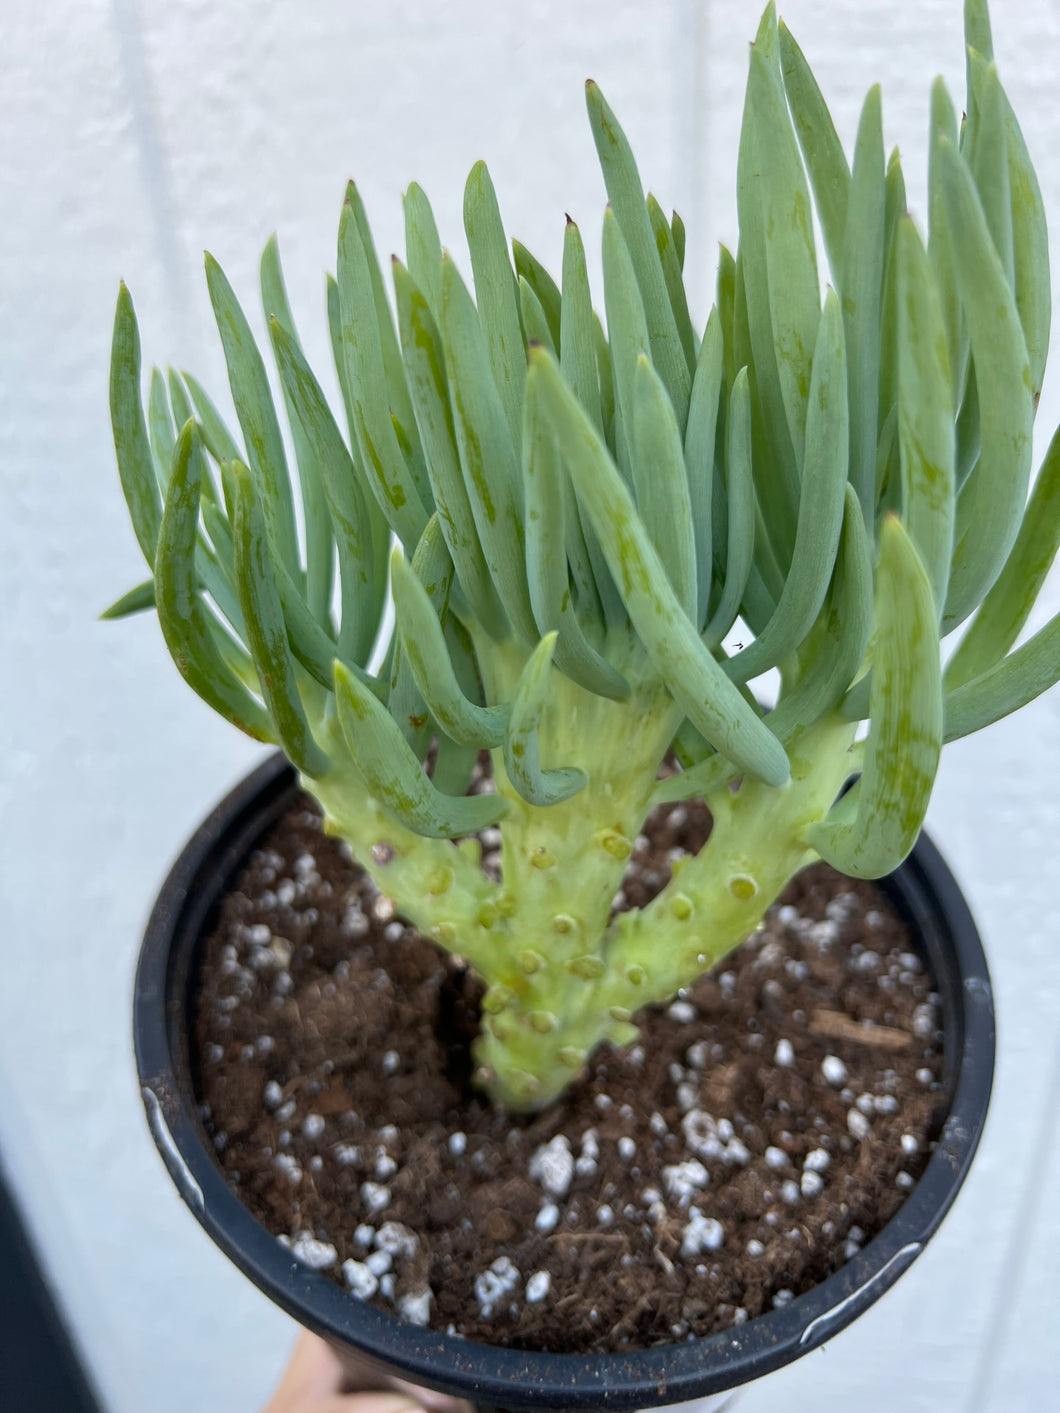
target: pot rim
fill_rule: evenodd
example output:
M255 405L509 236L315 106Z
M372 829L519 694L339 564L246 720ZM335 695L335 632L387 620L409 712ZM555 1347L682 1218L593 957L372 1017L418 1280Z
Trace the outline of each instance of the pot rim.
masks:
M896 1214L862 1251L813 1289L789 1303L727 1331L646 1350L592 1355L552 1354L477 1343L412 1325L366 1304L293 1258L241 1203L218 1166L195 1104L185 1021L193 956L211 907L239 864L298 788L293 767L278 753L268 758L221 801L191 838L166 878L150 916L137 968L134 996L134 1043L141 1091L152 1136L176 1186L199 1222L232 1261L288 1315L334 1344L352 1346L404 1378L474 1402L508 1407L630 1410L681 1402L730 1389L783 1366L837 1334L890 1287L936 1231L964 1180L984 1127L994 1068L995 1026L992 991L982 944L968 905L936 847L923 833L908 860L880 885L917 933L935 971L946 1037L943 1082L953 1097L925 1171Z

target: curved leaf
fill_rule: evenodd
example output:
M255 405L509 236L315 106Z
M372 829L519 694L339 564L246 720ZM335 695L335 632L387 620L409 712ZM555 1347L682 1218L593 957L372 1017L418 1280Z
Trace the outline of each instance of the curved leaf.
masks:
M411 471L400 448L392 420L384 369L380 331L377 319L369 262L350 202L344 205L340 222L338 261L338 308L341 349L347 375L356 440L374 494L386 518L404 545L412 551L422 534L428 515Z
M825 598L836 557L843 517L849 450L847 386L842 320L837 296L830 289L821 319L810 384L804 469L797 535L790 569L775 612L753 643L723 664L725 673L744 683L768 669L796 649L811 628Z
M289 392L285 385L282 389L293 442L302 495L306 566L306 590L309 607L315 618L329 631L333 584L334 542L321 465L290 399ZM292 341L300 346L286 291L275 233L267 242L261 259L260 274L262 297L267 321L274 319L290 333Z
M487 567L459 460L441 337L426 298L401 264L395 260L393 268L400 330L410 389L440 523L461 587L478 621L493 638L503 637L507 624Z
M474 277L475 299L489 354L490 366L513 440L517 446L522 424L523 387L525 380L525 344L520 319L515 280L507 251L507 244L495 191L485 163L478 161L467 178L464 196L464 224Z
M884 163L880 90L878 84L871 89L863 107L857 135L840 280L849 393L850 427L850 457L849 478L858 493L866 525L875 524L876 463L880 369L881 309L884 272L886 214L886 181Z
M1007 653L1023 628L1060 547L1060 429L1054 435L1035 482L1020 529L1004 568L983 602L949 664L945 676L946 689L951 692L987 672Z
M505 768L512 785L527 802L536 806L547 806L560 803L578 793L589 782L586 772L574 767L543 769L540 764L538 730L547 699L553 652L557 636L554 632L543 637L527 661L521 674L512 703L503 745Z
M755 496L752 467L750 394L747 368L742 368L734 381L729 401L726 498L727 516L727 544L724 585L718 605L703 634L708 644L720 643L732 627L738 614L752 567L755 529Z
M1060 680L1060 615L1056 615L1025 643L980 676L966 683L945 697L945 742L955 740L979 730L1027 704Z
M541 304L547 318L554 346L560 351L561 327L561 293L552 277L544 267L521 242L513 239L511 243L516 275L525 279Z
M405 827L427 837L455 837L474 833L498 821L507 811L507 803L497 795L446 796L434 787L386 708L338 661L334 668L335 698L339 721L354 765L374 798Z
M715 472L716 442L724 374L724 342L719 311L714 307L708 319L695 370L684 442L684 457L687 474L688 504L679 508L682 514L687 513L694 540L694 560L692 580L695 586L695 603L689 613L700 627L707 618L713 575L713 557L712 518Z
M783 80L796 134L810 178L829 262L833 272L839 272L843 265L843 251L851 178L849 167L828 108L804 55L784 23L779 21L779 42Z
M870 719L863 772L855 800L807 831L807 842L840 871L861 878L879 877L893 870L909 853L920 831L937 769L942 742L943 714L936 608L927 576L913 544L897 517L888 516L882 527L876 586L876 621Z
M741 768L773 784L783 784L790 775L786 755L701 642L693 624L683 612L623 482L589 418L570 393L555 364L542 349L531 350L527 394L539 396L555 431L580 501L587 510L634 625L672 695L702 734Z
M526 582L524 530L520 504L521 474L509 425L491 372L488 349L475 307L451 259L443 258L442 298L443 306L442 336L449 377L448 388L463 476L486 564L513 629L529 641L536 641L537 635Z
M429 594L414 569L408 565L400 549L395 549L390 562L397 628L403 649L418 688L433 717L449 738L462 745L490 748L500 745L508 717L508 706L481 707L467 698L456 677L440 620Z
M342 595L342 611L338 655L352 662L365 663L377 633L383 602L377 590L380 578L373 560L375 551L367 505L356 470L322 392L295 338L274 319L269 327L282 385L293 416L318 465L337 539ZM335 650L328 654L326 680L330 680L330 660Z
M628 141L597 85L591 80L586 83L586 100L592 131L610 203L628 249L642 299L651 347L641 350L649 353L674 405L679 430L683 433L687 417L691 377L672 309L638 170Z
M634 372L632 441L634 486L642 521L685 614L698 624L696 546L692 504L680 435L672 406L664 387L645 354L640 355ZM696 511L709 517L704 528L706 546L710 545L709 491L697 498ZM710 561L709 552L703 569L709 585ZM720 340L716 345L719 380L720 376ZM713 449L711 445L711 470L713 466Z
M441 318L441 271L442 249L432 209L426 195L417 183L411 182L404 196L403 205L408 272L425 299L435 323Z
M149 565L153 568L162 514L159 490L140 396L140 376L141 364L139 334L131 296L122 281L116 307L110 362L110 408L115 448L121 484L137 540Z
M223 347L233 400L244 439L267 533L280 559L294 576L301 573L290 480L283 443L264 364L245 316L228 281L217 262L207 253L205 258L208 289Z
M572 489L569 497L564 494L566 474L557 457L553 430L541 410L538 399L527 399L524 408L523 455L527 572L532 606L540 633L559 632L554 658L558 668L586 689L616 700L627 700L631 692L625 678L591 647L581 628L572 598L566 549L568 513L575 508Z
M189 420L177 440L165 508L162 518L155 565L157 610L164 638L181 675L209 706L253 738L268 742L277 739L268 713L243 684L225 653L224 637L201 602L194 565L194 551L197 537L202 463L197 427Z
M315 742L302 705L288 642L287 628L265 525L265 518L250 471L241 463L234 464L236 492L234 534L240 603L247 629L247 643L259 677L265 702L286 754L300 772L311 777L324 775L330 767L327 755Z
M955 437L950 372L944 324L929 261L910 216L900 221L897 239L898 310L898 432L902 485L903 520L927 573L936 605L945 603L953 545L955 506Z
M978 605L999 574L1018 531L1026 499L1031 457L1031 437L1034 409L1029 360L1014 298L993 245L968 167L948 142L940 143L941 178L949 223L963 235L952 249L976 368L982 446L977 466L962 489L958 502L953 560L943 625L947 631L958 625Z

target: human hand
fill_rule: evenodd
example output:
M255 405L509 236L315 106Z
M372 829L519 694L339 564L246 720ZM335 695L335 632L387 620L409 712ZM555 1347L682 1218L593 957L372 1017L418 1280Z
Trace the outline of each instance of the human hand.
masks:
M261 1413L464 1413L470 1406L453 1399L393 1379L389 1388L354 1392L343 1392L349 1385L349 1376L330 1347L320 1338L307 1332L300 1336L274 1395Z

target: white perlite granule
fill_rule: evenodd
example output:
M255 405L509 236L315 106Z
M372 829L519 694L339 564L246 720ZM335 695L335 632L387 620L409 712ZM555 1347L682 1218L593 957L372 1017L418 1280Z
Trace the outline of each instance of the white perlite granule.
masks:
M530 1160L528 1169L530 1177L539 1183L547 1192L556 1197L564 1197L568 1193L574 1173L574 1161L568 1138L560 1134L536 1150Z
M528 1304L535 1304L540 1303L548 1296L551 1286L551 1274L546 1270L540 1270L535 1272L527 1279L525 1290L525 1297Z
M696 1008L690 1003L679 999L670 1005L667 1012L668 1016L679 1023L689 1023L695 1020L698 1015Z
M369 1254L365 1262L369 1270L376 1276L380 1278L391 1271L393 1264L393 1258L390 1252L376 1250Z
M279 1154L274 1159L274 1164L293 1185L300 1184L302 1177L302 1170L298 1161L293 1155L285 1154Z
M858 1108L850 1108L847 1113L847 1127L852 1136L859 1141L864 1139L868 1136L871 1127L869 1119Z
M467 1139L466 1134L461 1131L457 1131L450 1135L448 1142L449 1151L454 1156L462 1156L466 1150L467 1146Z
M312 1139L320 1136L324 1132L325 1126L325 1119L320 1114L310 1113L305 1119L302 1126L304 1135L308 1138Z
M683 1230L681 1251L683 1256L690 1257L709 1251L717 1251L724 1242L724 1230L719 1220L706 1217L694 1206L690 1211L690 1218Z
M628 1135L624 1135L619 1138L617 1145L619 1155L624 1161L628 1162L635 1158L637 1151L637 1147L634 1139Z
M410 1323L423 1326L429 1323L432 1292L428 1287L420 1291L407 1293L399 1298L397 1305L399 1314Z
M663 1181L669 1195L677 1201L679 1205L687 1205L695 1194L708 1184L709 1178L708 1170L698 1160L692 1159L678 1164L670 1165L663 1168Z
M367 1299L374 1295L378 1289L378 1278L365 1263L352 1259L347 1259L342 1266L342 1273L347 1285L353 1294L362 1299Z
M802 1175L800 1183L802 1194L810 1199L819 1196L824 1187L824 1180L820 1173L812 1170L805 1170Z
M823 1173L827 1170L831 1162L830 1154L824 1148L816 1148L806 1155L803 1164L804 1169L812 1172Z
M597 1130L590 1128L583 1135L579 1156L575 1165L575 1171L578 1176L590 1176L596 1171L599 1154L599 1146Z
M417 1235L403 1224L390 1220L380 1227L375 1238L376 1247L393 1255L410 1256L414 1254L419 1244Z
M535 1229L545 1235L554 1230L559 1221L560 1213L558 1206L554 1202L546 1201L539 1210L535 1219Z
M826 1082L834 1087L839 1088L845 1083L848 1073L847 1068L843 1061L837 1056L829 1054L822 1061L821 1070Z
M337 1258L336 1248L329 1243L318 1240L305 1232L300 1232L291 1239L290 1250L292 1255L302 1263L314 1270L324 1270L334 1265Z
M786 1068L794 1066L795 1061L795 1052L790 1040L783 1038L777 1042L774 1054L774 1061L777 1066Z
M782 1170L790 1164L790 1159L786 1152L778 1147L771 1145L766 1148L764 1156L766 1164L769 1168L775 1171Z
M377 1182L367 1181L361 1185L360 1192L362 1200L369 1211L374 1212L381 1211L389 1205L391 1200L391 1194L389 1188Z
M492 1313L497 1303L513 1292L519 1283L519 1273L517 1268L509 1257L505 1255L497 1258L486 1271L479 1274L474 1281L474 1291L484 1317L488 1318Z

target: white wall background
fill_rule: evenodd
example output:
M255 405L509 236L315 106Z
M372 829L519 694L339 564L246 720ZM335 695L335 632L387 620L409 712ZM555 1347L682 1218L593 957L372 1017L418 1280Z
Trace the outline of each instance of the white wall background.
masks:
M382 253L400 247L400 191L415 176L430 192L445 240L459 249L462 179L477 157L489 160L508 227L557 268L565 210L596 237L604 197L582 104L582 79L596 76L630 132L647 182L687 217L698 318L705 319L718 239L735 239L734 158L747 52L758 16L723 0L523 0L519 5L456 0L257 2L251 0L6 0L0 10L0 772L2 959L0 974L0 1147L109 1413L253 1413L283 1360L293 1329L216 1252L174 1195L142 1121L129 1040L130 991L139 932L166 867L205 809L258 758L255 750L189 694L167 658L153 618L105 626L94 615L144 574L119 492L107 419L106 369L116 284L124 276L135 296L148 361L173 361L224 387L199 260L207 244L251 303L259 249L276 228L306 346L326 365L322 270L331 264L344 178L358 177ZM990 947L1000 1010L1001 1057L990 1127L974 1174L941 1235L894 1292L832 1346L748 1393L745 1413L878 1413L1010 1413L1047 1407L1060 1371L1057 1342L1060 1150L1053 1131L1060 1100L1060 920L1053 871L1060 812L1060 692L979 737L949 749L928 823L965 887ZM783 11L817 71L848 147L868 83L883 79L888 140L901 144L913 204L922 202L928 85L938 70L964 94L959 0L790 0ZM996 47L1003 75L1026 130L1054 227L1060 230L1060 26L1055 0L995 0ZM1039 454L1060 413L1060 381L1053 369L1041 405ZM1060 608L1060 583L1054 575L1040 618Z

